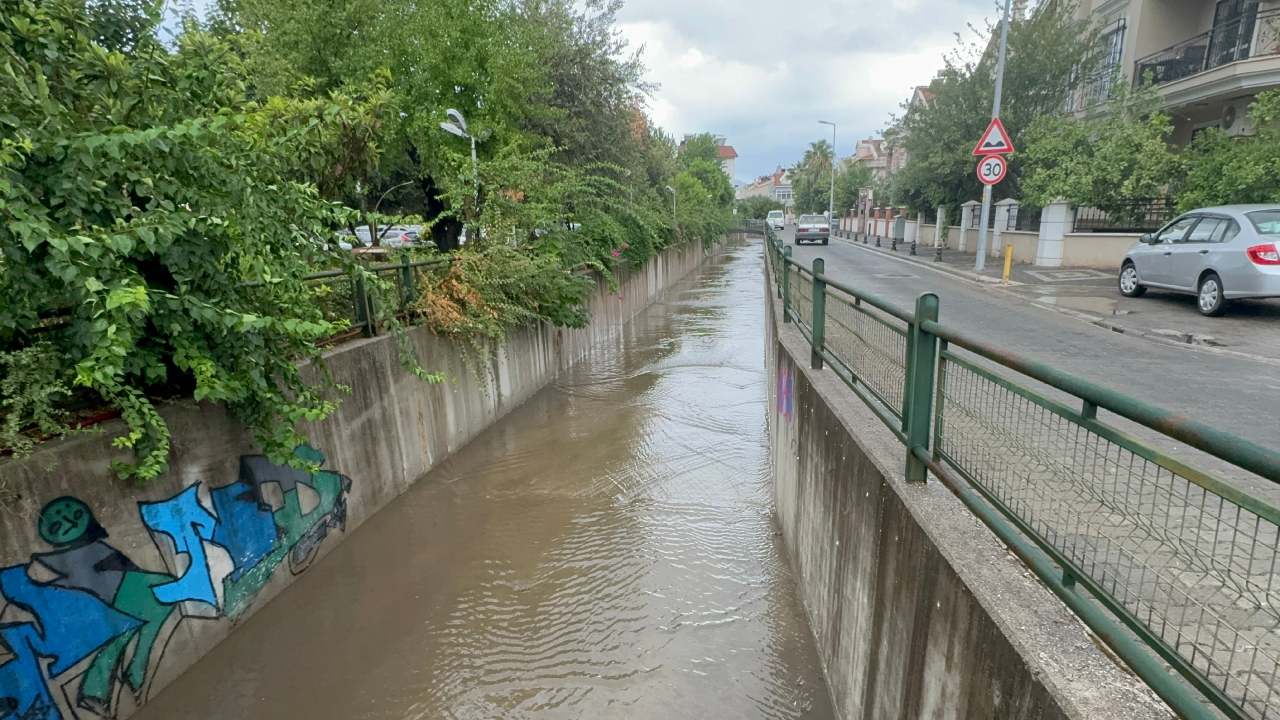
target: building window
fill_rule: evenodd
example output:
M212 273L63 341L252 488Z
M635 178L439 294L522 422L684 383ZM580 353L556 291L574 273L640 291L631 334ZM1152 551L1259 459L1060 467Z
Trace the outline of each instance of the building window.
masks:
M1098 72L1086 85L1084 91L1084 107L1089 107L1108 100L1121 65L1124 47L1126 24L1124 19L1120 19L1109 25L1100 38L1100 46L1103 54Z

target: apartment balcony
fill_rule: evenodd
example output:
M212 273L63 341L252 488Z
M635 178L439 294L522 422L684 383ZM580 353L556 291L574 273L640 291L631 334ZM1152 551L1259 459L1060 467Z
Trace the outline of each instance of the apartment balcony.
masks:
M1170 105L1180 105L1264 90L1280 85L1280 7L1263 10L1254 9L1241 17L1216 24L1213 28L1136 61L1133 75L1135 83L1140 85L1149 79Z

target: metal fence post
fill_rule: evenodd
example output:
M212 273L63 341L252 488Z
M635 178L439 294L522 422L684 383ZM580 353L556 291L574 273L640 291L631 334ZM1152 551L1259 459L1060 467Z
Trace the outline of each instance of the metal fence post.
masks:
M402 312L407 312L416 294L415 289L414 274L407 255L401 255L400 269L402 292Z
M357 271L353 275L353 298L356 322L361 328L361 332L364 337L373 337L376 333L372 304L372 299L369 293L363 274Z
M789 262L792 252L792 248L788 246L782 249L783 261L781 265L782 275L782 292L783 316L783 322L787 323L791 322L790 310L790 279Z
M822 369L823 365L822 353L824 348L825 334L825 302L826 284L822 277L824 270L824 259L815 257L812 264L813 278L812 292L811 335L811 369Z
M938 321L939 301L937 295L929 292L918 296L915 311L915 319L910 328L910 340L908 350L907 385L904 400L903 420L907 446L906 461L906 478L908 482L925 482L927 474L927 468L923 459L928 452L934 390L937 337L923 328L924 321Z

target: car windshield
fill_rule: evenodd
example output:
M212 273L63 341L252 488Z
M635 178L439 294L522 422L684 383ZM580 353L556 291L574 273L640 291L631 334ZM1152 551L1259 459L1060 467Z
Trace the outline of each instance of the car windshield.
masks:
M768 218L775 218L782 217L783 213L777 210L768 212Z
M821 224L825 222L825 217L818 215L802 215L799 220L799 224Z
M1272 210L1257 211L1246 213L1260 235L1280 236L1280 209Z

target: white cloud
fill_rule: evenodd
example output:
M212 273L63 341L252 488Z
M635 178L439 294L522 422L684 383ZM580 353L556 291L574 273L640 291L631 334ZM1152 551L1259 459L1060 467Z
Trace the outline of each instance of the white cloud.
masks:
M630 0L621 13L620 30L633 47L642 47L649 80L659 86L648 106L653 121L674 135L707 130L725 135L739 152L738 171L741 180L796 161L810 141L829 136L829 129L817 125L819 118L839 123L837 142L842 155L850 153L856 140L880 131L917 84L926 84L942 65L942 55L954 45L954 33L981 19L991 6L986 0L943 2L939 0L868 0L774 3L751 0Z

